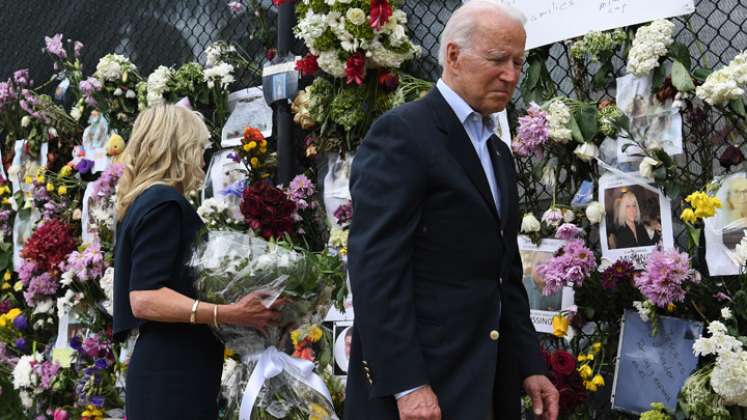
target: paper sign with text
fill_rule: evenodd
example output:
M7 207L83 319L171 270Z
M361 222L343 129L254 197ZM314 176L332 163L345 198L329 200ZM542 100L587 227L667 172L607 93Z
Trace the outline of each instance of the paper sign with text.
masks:
M626 310L624 315L620 338L615 376L612 393L611 402L613 409L636 414L649 410L652 402L661 402L671 413L675 410L679 393L685 381L696 368L698 359L693 353L692 346L695 340L700 337L704 326L701 322L665 316L657 317L657 334L652 336L652 322L644 322L636 311Z
M527 18L526 30L527 34L526 46L527 50L583 35L591 31L603 31L642 23L664 18L689 14L693 13L695 9L693 0L658 0L653 2L649 0L534 0L530 1L510 0L502 0L502 3L510 5L522 11Z

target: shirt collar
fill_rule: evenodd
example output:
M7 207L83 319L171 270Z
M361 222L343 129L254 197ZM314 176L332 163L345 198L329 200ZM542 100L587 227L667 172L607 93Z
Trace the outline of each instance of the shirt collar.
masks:
M439 79L436 84L437 88L456 115L459 121L464 125L473 122L470 117L477 116L481 126L493 133L495 126L495 120L491 117L484 117L473 109L470 105L441 79Z

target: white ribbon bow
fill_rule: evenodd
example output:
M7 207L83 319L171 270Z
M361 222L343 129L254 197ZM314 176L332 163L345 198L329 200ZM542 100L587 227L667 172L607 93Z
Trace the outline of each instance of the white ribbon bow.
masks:
M314 364L309 361L292 357L271 346L259 355L242 360L246 362L257 360L257 363L246 385L242 399L240 411L240 420L249 420L255 403L261 389L267 380L285 372L320 393L332 406L332 399L323 379L314 373Z

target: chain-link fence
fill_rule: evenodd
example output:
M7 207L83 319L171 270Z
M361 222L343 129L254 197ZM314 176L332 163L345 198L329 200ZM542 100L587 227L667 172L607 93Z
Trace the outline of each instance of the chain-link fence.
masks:
M203 51L211 42L222 39L236 44L257 63L264 62L266 50L274 43L275 12L270 0L248 0L249 5L262 5L258 13L232 13L223 0L133 0L117 2L37 0L19 3L3 0L0 26L5 34L0 40L0 78L8 77L17 68L28 67L36 81L46 80L51 74L51 59L42 53L43 37L62 32L68 38L82 41L86 46L82 59L87 74L93 72L98 59L106 53L115 52L128 55L146 77L158 65L177 65L192 60L204 61ZM696 2L696 12L691 16L676 18L676 40L689 47L694 67L714 68L726 64L739 52L747 48L747 0L701 0ZM728 124L719 115L691 113L684 121L685 152L680 162L686 169L683 175L693 185L701 186L720 171L717 158L729 140L741 145L744 139L734 137ZM407 70L422 78L435 80L441 72L437 62L439 36L450 14L462 3L458 0L435 1L427 0L407 0L404 7L412 37L424 49L421 58L410 64ZM566 43L556 43L549 48L548 70L557 87L557 93L574 98L579 96L574 86L569 48ZM539 184L521 185L523 192L522 204L528 206L549 198L549 193ZM241 83L249 86L260 83L257 73L239 74ZM614 75L624 75L625 59L618 55L613 59ZM593 94L593 99L614 98L614 90L609 89ZM513 106L514 111L526 106L517 92ZM518 165L525 169L530 168L529 162L519 161Z

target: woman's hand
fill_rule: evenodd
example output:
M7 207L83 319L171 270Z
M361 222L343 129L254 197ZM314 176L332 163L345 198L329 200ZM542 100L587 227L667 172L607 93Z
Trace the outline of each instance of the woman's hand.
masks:
M284 299L277 299L269 308L263 305L263 300L271 295L271 292L261 291L256 291L248 294L233 304L226 305L224 311L221 307L222 321L227 324L252 327L260 331L262 334L267 335L267 330L268 326L275 325L280 321L281 317L279 310L286 302Z

